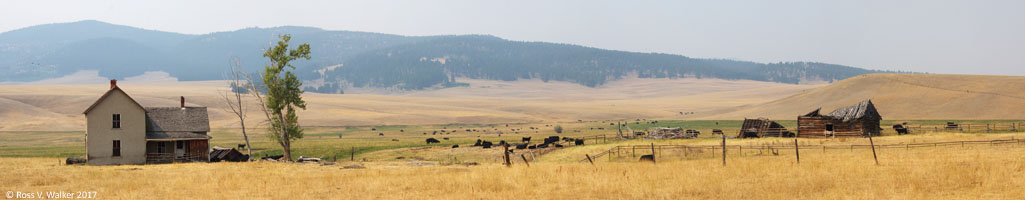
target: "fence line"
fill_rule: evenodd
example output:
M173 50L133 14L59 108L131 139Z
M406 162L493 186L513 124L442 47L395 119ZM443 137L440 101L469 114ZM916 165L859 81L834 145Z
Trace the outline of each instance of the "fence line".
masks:
M724 145L718 144L716 145L653 145L622 145L616 146L609 149L598 154L592 155L591 158L595 159L612 154L617 155L627 152L636 157L637 149L642 149L641 153L649 152L660 157L663 150L684 150L684 157L689 152L695 150L711 150L713 156L716 151L721 151ZM873 145L864 144L840 145L817 145L813 144L805 145L797 145L779 144L775 144L767 145L725 145L726 150L734 149L743 152L743 149L778 150L798 149L801 150L831 150L842 149L846 150L865 149L871 149ZM889 144L877 144L873 146L878 149L897 149L901 148L906 149L924 147L959 146L984 144L997 145L995 144L1025 143L1025 139L1004 139L1000 140L962 141L937 142L927 143ZM610 155L609 160L613 159ZM585 159L580 162L588 161ZM654 148L654 153L651 149Z

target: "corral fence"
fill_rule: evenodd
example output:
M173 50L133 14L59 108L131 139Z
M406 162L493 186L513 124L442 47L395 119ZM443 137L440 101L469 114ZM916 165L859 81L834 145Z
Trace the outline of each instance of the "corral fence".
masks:
M910 124L905 127L912 133L929 132L949 132L972 133L986 133L1009 132L1025 132L1022 128L1025 123L1020 123L1016 122L1014 123L994 123L980 124L966 123L949 125L943 124L931 125Z
M969 148L982 145L1009 145L1017 147L1025 147L1025 139L1013 139L973 141L957 141L922 143L890 144L880 144L872 145L866 144L832 145L801 144L786 142L775 142L771 144L753 145L619 145L594 155L588 155L589 159L596 160L603 157L611 161L618 159L630 158L632 160L644 155L652 155L656 158L670 157L687 159L696 158L711 158L722 157L724 149L732 156L746 156L792 154L809 151L817 151L825 153L832 151L844 150L849 151L874 149L880 150L887 149L903 149L908 150L924 148L951 147ZM584 158L579 162L588 162L588 158Z

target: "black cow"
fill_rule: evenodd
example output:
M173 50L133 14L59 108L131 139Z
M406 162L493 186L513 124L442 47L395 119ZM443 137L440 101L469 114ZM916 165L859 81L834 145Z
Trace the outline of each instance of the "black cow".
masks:
M383 133L379 133L379 136L384 136L384 134Z
M444 136L443 140L448 140L451 138L445 137Z
M577 139L573 142L575 142L575 145L584 145L584 140L582 139Z
M536 145L530 145L526 148L531 149L536 149L537 148Z
M391 139L391 141L400 141L397 139Z
M482 143L482 147L486 149L491 148L493 144L492 142L488 141L483 141Z
M472 146L482 146L482 140L478 139L474 145Z
M529 143L531 139L531 137L522 137L522 142L524 142Z
M434 138L428 138L427 140L426 138L426 143L429 144L436 143L440 143L440 141Z
M892 126L894 130L899 134L897 135L908 134L908 129L904 127L904 126L900 124L897 124Z
M551 136L549 137L544 139L544 143L547 144L555 143L559 141L559 136Z
M457 148L460 146L457 144L455 145L453 145L452 148Z
M643 155L641 156L639 161L644 162L650 162L654 163L655 161L654 155L650 155L651 154L647 155Z
M507 145L506 141L502 140L499 142L499 145Z
M547 143L543 144L537 145L537 148L547 148L548 146L548 144Z
M555 144L553 145L557 148L561 148L564 146L560 144Z
M515 149L526 149L528 145L525 143L521 144L519 144L515 145Z

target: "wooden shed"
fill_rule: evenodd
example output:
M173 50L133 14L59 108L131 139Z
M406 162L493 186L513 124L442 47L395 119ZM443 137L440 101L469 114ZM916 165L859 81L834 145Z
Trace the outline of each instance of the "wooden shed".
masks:
M770 137L792 137L795 135L789 131L782 125L774 121L772 121L766 118L759 118L757 119L745 119L737 137L740 138L747 138Z
M871 100L866 100L854 105L837 109L829 113L824 115L820 113L821 108L815 110L807 114L798 117L798 129L797 137L809 138L822 137L867 137L869 133L878 136L881 132L880 122L882 119Z

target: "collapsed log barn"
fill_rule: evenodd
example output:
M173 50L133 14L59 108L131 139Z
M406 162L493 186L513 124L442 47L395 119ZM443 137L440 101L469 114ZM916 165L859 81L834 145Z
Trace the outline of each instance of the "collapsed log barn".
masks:
M807 114L798 117L798 126L797 137L808 138L835 137L866 137L870 134L877 136L881 133L880 121L882 120L881 116L870 99L854 105L837 109L829 113L824 115L820 113L821 108L815 110Z
M772 137L792 137L795 135L785 128L785 127L778 123L770 120L766 118L759 118L757 119L745 119L737 137L740 138L749 138Z

